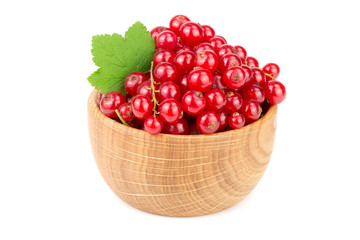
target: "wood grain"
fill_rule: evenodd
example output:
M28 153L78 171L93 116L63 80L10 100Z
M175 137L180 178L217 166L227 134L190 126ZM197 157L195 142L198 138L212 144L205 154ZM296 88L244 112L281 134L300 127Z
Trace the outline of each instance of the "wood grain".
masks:
M277 106L272 106L264 116L258 121L240 129L209 135L199 135L183 136L163 134L151 135L144 131L125 126L103 115L96 104L96 90L89 96L88 107L89 133L94 157L98 168L109 187L123 200L132 206L144 211L156 214L170 216L196 216L214 213L230 207L236 204L252 191L264 173L270 159L273 147L276 127Z

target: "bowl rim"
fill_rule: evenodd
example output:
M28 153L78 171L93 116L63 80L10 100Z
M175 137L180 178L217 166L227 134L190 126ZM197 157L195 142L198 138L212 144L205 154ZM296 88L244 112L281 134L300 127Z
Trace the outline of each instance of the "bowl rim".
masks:
M271 105L266 113L258 120L239 129L235 129L227 131L218 132L210 134L186 135L179 135L173 134L159 133L154 135L150 134L143 130L135 128L129 127L121 123L120 123L113 119L105 116L101 111L96 102L98 90L94 89L90 95L88 101L88 108L94 110L96 115L98 113L100 119L106 123L107 125L115 127L117 131L128 130L134 131L138 134L145 134L153 136L175 138L182 138L193 139L202 138L206 135L206 138L217 137L221 135L225 135L229 134L245 132L249 127L254 129L259 127L263 123L267 121L273 117L277 112L277 105Z

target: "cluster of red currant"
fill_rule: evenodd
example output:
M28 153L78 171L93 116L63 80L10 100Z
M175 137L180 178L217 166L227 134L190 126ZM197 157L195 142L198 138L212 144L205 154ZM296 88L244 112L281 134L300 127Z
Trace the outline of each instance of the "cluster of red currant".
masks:
M102 112L107 116L113 118L119 117L123 123L139 129L143 129L152 134L162 133L177 134L208 134L230 129L238 129L257 120L261 117L263 109L267 109L269 105L278 104L285 99L286 93L284 85L276 80L280 71L279 65L272 63L266 64L261 70L257 60L253 57L247 56L246 50L241 46L230 46L223 37L216 35L214 30L209 26L191 22L189 18L183 15L177 15L171 19L169 28L160 26L153 29L150 34L155 40L157 51L153 57L153 63L150 73L133 72L129 74L125 80L126 97L117 92L111 92L105 95L99 94L99 105Z

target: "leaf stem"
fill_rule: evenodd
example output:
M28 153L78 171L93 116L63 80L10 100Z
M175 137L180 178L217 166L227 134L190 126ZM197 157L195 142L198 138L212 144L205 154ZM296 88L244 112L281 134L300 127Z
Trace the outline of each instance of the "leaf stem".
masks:
M156 99L156 95L154 94L158 91L156 90L155 89L154 84L159 84L155 82L153 76L153 60L151 63L150 74L151 84L152 96L153 108L154 116L159 113L156 110L156 108L159 104L158 100Z
M115 111L117 115L121 121L124 125L129 126L129 125L121 116L117 108Z

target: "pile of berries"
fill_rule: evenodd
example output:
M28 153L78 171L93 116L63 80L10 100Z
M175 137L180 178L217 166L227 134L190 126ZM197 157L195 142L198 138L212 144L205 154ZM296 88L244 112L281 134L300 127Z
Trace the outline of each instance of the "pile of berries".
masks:
M125 79L125 88L128 94L124 96L118 92L110 92L104 95L99 92L98 103L101 110L106 116L113 118L119 118L123 123L132 127L142 129L152 134L156 134L161 132L171 134L208 134L231 129L238 129L259 119L270 106L281 103L285 98L286 92L284 85L276 80L280 72L279 65L270 62L260 69L257 59L247 55L247 51L241 46L231 46L222 36L216 35L214 29L209 26L191 22L189 18L183 15L177 15L171 19L169 28L161 26L155 28L150 32L155 41L157 50L153 57L153 61L150 73L132 72Z

